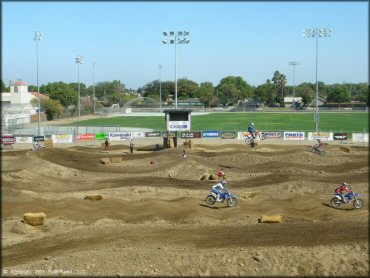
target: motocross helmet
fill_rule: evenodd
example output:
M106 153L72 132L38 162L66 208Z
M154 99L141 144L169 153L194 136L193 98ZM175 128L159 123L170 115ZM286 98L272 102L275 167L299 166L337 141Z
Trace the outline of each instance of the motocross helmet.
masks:
M226 185L227 183L227 181L223 180L221 183L222 185Z
M255 126L254 125L253 121L252 123L250 123L251 126Z

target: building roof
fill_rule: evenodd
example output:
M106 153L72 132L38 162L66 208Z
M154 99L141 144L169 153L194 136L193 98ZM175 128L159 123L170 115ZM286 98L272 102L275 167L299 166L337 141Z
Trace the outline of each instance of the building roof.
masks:
M11 86L28 86L28 84L26 82L19 80L17 81L13 82L12 81Z
M46 95L41 93L35 92L28 92L31 94L36 97L40 96L40 98L45 99L49 99L49 96Z

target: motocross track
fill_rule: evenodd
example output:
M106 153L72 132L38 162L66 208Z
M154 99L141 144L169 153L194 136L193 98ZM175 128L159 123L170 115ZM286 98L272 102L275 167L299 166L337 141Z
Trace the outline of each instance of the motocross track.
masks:
M368 221L368 173L368 146L352 146L349 153L340 151L339 146L331 145L326 147L326 157L308 153L304 145L270 145L264 142L254 149L241 145L199 145L187 150L187 158L181 155L183 148L155 151L152 145L142 146L130 157L127 145L116 145L108 152L95 147L52 148L36 152L28 151L8 151L2 153L2 275L47 276L65 275L90 276L293 276L369 276ZM234 209L218 202L213 207L205 204L204 200L215 181L199 180L204 173L216 173L220 167L224 167L230 191L238 195L238 204ZM362 194L365 205L362 209L354 209L353 205L342 205L339 209L331 208L330 203L336 185L344 181L351 183L354 191ZM43 226L29 226L21 221L26 212L44 212L47 217ZM282 214L287 221L281 223L257 223L262 214ZM100 163L100 158L122 156L122 162L105 165ZM99 201L83 200L88 194L102 194L103 199Z

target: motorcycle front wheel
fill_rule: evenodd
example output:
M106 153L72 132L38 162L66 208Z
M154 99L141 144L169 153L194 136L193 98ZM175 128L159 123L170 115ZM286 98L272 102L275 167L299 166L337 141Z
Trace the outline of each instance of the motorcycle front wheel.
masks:
M205 201L208 205L212 205L216 202L216 198L212 195L208 195L205 200Z
M266 135L264 133L260 133L259 136L259 137L261 140L265 140L266 139Z
M353 201L353 204L356 209L360 209L362 208L364 204L362 200L361 199L357 199Z
M325 150L320 150L319 153L321 156L325 156L326 153Z
M342 202L337 198L332 198L331 203L332 207L335 207L336 208L340 206Z
M237 199L234 197L230 197L227 202L229 207L235 207L237 204Z

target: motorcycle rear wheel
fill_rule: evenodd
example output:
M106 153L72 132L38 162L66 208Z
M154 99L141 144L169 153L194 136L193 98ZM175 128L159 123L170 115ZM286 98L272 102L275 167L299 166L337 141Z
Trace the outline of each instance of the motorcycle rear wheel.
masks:
M360 199L356 199L358 200L354 200L353 203L354 207L357 209L361 209L364 205L363 201Z
M205 200L205 201L208 205L212 205L216 202L216 198L212 195L208 195Z
M234 197L230 197L227 202L229 207L235 207L237 204L237 199Z
M338 208L341 204L342 202L337 198L332 198L331 203L332 207Z
M252 144L251 143L251 139L250 138L246 138L248 139L245 139L245 143L248 145Z

